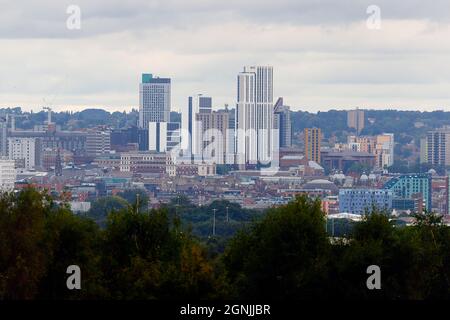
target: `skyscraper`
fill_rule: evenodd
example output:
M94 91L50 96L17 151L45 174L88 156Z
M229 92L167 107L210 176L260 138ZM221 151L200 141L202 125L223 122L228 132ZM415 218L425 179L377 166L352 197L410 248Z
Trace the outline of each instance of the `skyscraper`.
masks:
M272 160L273 151L273 120L274 116L273 105L273 67L269 66L248 66L237 76L237 110L236 114L237 156L237 160L239 164L256 164L259 162L268 162Z
M321 159L320 155L321 143L321 129L319 128L305 128L304 131L304 137L305 157L310 161L315 161L315 162L320 164Z
M202 148L201 133L201 125L197 119L197 115L206 113L207 114L212 112L212 97L207 97L200 94L188 98L188 108L182 111L182 128L183 132L182 137L182 149L186 151L188 155L194 156L197 155L201 155Z
M426 146L427 150L426 157L429 165L435 165L450 166L450 127L445 127L428 132L427 137Z
M151 74L142 74L142 82L140 85L140 94L139 117L139 127L143 129L148 129L149 122L170 122L171 90L171 79L167 78L161 78L155 77Z
M279 98L276 103L274 109L274 128L279 130L279 147L288 148L292 146L292 134L290 112L290 106L285 106L283 102L283 98Z
M359 134L363 129L365 125L365 119L364 110L361 110L357 109L355 110L351 110L347 112L347 127L356 129L357 134Z

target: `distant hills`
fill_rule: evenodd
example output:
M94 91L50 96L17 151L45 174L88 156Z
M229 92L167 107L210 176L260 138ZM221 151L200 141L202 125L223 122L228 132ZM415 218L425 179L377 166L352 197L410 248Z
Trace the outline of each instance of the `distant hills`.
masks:
M420 137L425 137L426 131L446 125L450 125L450 112L440 111L429 112L386 110L365 110L366 125L361 134L368 135L383 133L394 133L396 142L403 144L414 143L418 146ZM119 128L137 124L139 112L135 109L129 112L110 112L100 109L86 109L78 112L52 112L52 120L64 129L72 130L99 125L108 125ZM325 138L336 137L337 141L345 141L346 135L354 133L353 129L347 128L347 111L330 110L325 112L312 113L304 111L293 111L291 116L293 133L299 132L308 127L317 127L321 128ZM24 112L19 108L0 109L0 115L5 115L6 113L25 114L27 118L17 120L16 128L31 129L36 125L43 124L47 117L47 112L43 111L30 113ZM181 122L181 114L177 112L171 112L171 121Z

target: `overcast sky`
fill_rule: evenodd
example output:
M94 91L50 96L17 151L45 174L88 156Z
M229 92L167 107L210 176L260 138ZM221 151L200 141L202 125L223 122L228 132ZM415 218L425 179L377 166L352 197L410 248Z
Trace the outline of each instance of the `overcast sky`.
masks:
M172 110L179 110L186 106L188 95L199 93L212 96L215 107L236 104L236 75L246 65L274 65L274 96L282 96L292 109L312 111L353 108L443 110L450 111L450 0L339 0L162 0L68 0L30 0L26 1L0 0L0 107L20 106L24 109L41 110L42 105L51 105L56 110L77 110L89 107L100 107L110 110L129 110L139 104L138 89L141 72L172 78ZM67 7L76 4L81 10L81 29L67 29ZM381 29L368 29L367 20L371 15L366 12L369 5L377 5L381 10Z

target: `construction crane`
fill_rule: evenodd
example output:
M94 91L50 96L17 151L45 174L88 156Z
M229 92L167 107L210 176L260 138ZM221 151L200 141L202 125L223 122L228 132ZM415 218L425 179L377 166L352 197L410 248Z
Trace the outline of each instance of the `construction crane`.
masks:
M52 117L52 109L49 107L43 107L43 109L48 111L48 118L47 123L49 126L52 122L51 123Z
M8 114L6 118L6 122L8 119L9 118L11 118L11 132L15 132L16 130L15 123L15 119L18 118L28 118L28 116L26 115L9 114Z

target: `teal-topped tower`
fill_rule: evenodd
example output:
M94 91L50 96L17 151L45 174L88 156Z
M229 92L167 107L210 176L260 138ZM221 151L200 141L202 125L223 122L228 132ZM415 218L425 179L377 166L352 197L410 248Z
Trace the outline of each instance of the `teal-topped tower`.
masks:
M153 80L153 75L151 74L142 74L142 83L151 83L152 78Z

